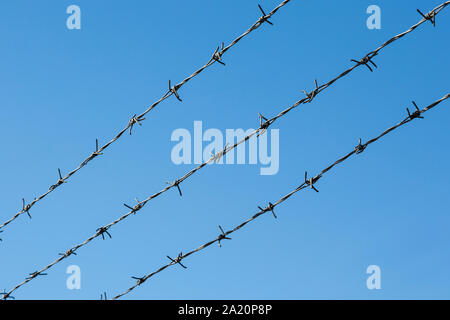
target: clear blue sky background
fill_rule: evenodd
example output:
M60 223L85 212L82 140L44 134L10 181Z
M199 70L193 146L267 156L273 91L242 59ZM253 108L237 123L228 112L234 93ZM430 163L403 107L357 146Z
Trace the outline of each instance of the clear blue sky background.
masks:
M267 215L236 234L221 248L214 246L185 260L188 270L176 266L160 274L126 297L136 299L351 299L450 298L448 267L450 263L448 146L450 107L447 101L420 120L392 134L334 170L318 183L319 194L306 189L278 208L278 221ZM205 63L221 40L227 44L259 18L258 1L269 12L280 0L178 1L15 1L2 1L0 5L0 70L1 203L0 218L4 221L21 208L21 197L31 200L57 181L57 167L67 173L93 151L96 137L103 143L124 126L133 114L142 112L166 90L168 79L178 82ZM86 239L99 228L126 212L122 202L133 203L135 197L143 199L190 170L194 165L175 166L170 159L170 135L176 128L192 129L194 120L202 120L205 128L257 128L259 112L270 117L301 98L303 89L311 90L316 77L322 84L350 66L350 58L359 58L420 20L416 7L426 12L444 0L422 1L308 1L294 0L273 17L274 26L265 25L225 54L226 67L216 64L180 90L183 104L173 98L161 104L133 134L122 139L32 210L32 221L24 215L7 228L0 246L0 288L10 289L34 271L54 260L57 254ZM256 165L210 166L184 182L182 199L174 189L151 202L142 212L111 229L112 239L96 241L15 293L16 299L97 299L104 290L110 298L135 282L129 277L147 274L167 262L166 256L190 250L218 235L217 223L229 229L257 212L257 206L275 201L302 182L305 169L314 174L356 146L357 138L369 139L403 118L412 98L422 107L448 93L450 16L449 8L437 16L437 28L428 23L388 48L375 60L379 67L374 74L362 67L324 92L314 102L289 114L273 126L280 129L280 172L275 176L261 176ZM75 3L82 9L82 31L69 31L66 27L66 8ZM82 270L82 290L66 290L66 268L74 263ZM382 268L381 291L366 289L366 267L375 264ZM366 29L367 7L374 3L382 8L382 30Z

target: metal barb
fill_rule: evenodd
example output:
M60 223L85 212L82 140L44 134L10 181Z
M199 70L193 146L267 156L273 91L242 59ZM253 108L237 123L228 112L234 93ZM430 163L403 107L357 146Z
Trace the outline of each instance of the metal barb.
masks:
M270 124L269 120L260 113L258 113L260 121L260 129L267 129L270 125Z
M226 236L226 234L220 225L218 225L219 229L220 229L221 233L218 237L217 239L219 247L222 247L221 241L226 239L227 240L232 240L232 238Z
M2 294L1 300L5 300L10 299L15 300L15 297L11 296L10 293L7 293L6 290L3 290L3 292L0 292L1 296Z
M365 149L368 146L363 144L362 145L362 140L363 139L359 138L359 143L355 148L355 152L358 154L362 153Z
M136 113L129 121L129 134L132 135L132 130L134 125L137 124L140 126L142 126L141 121L143 121L146 119L144 118L136 118Z
M133 214L137 214L135 213L140 210L144 205L144 203L141 203L136 197L135 200L138 203L133 207L132 207L126 204L127 203L122 204L129 209L130 209Z
M275 208L273 204L270 202L269 203L269 204L267 208L268 211L271 211L274 218L277 219L277 215L275 214L274 209Z
M44 273L36 271L37 272L30 273L29 275L31 276L25 279L30 280L39 276L44 276L48 274L46 273Z
M133 276L130 278L137 280L137 285L139 286L145 282L146 280L146 278L144 277L137 277Z
M264 208L263 208L259 206L258 205L258 209L260 209L260 211L266 213L264 212L268 212L270 211L275 219L277 219L277 217L274 211L275 206L270 202L269 202L268 206Z
M306 103L311 103L315 97L316 97L319 92L319 88L317 79L315 79L315 89L309 93L304 90L303 89L303 93L307 96L308 100L304 102Z
M262 18L261 16L258 22L262 24L262 23L266 22L270 24L271 25L273 25L273 23L267 19L271 18L269 17L271 16L267 15L266 14L261 6L258 3L258 6L262 14Z
M110 238L112 238L111 234L107 231L109 229L106 227L101 227L97 229L97 234L95 235L101 235L103 240L105 240L104 234L106 233Z
M434 12L433 11L426 14L424 14L418 9L417 8L417 12L425 19L431 22L434 27L436 26L435 23L436 13Z
M55 189L64 183L66 183L66 182L63 178L61 172L61 171L58 167L58 171L59 179L56 184L55 184L51 186L50 186L49 190L53 190Z
M369 55L365 56L365 57L358 61L353 59L351 59L351 61L357 63L357 65L365 65L372 73L373 71L373 70L369 64L370 63L376 68L378 68L376 64L372 61L372 57L369 56Z
M257 129L261 131L257 134L257 138L258 137L266 132L268 128L272 123L275 120L271 119L270 120L265 117L260 113L258 113L260 122L260 127Z
M182 197L182 192L180 186L179 186L181 182L180 180L176 180L172 183L168 182L165 183L170 185L172 186L176 186L178 190L180 197Z
M31 204L29 204L25 205L25 200L24 198L22 199L23 205L22 211L27 213L28 216L31 220L32 218L32 217L29 211L31 207Z
M222 42L221 46L222 47L218 46L213 55L212 60L213 60L223 65L223 66L227 65L222 61L221 62L224 48L224 43Z
M409 108L406 108L408 114L408 118L411 120L418 118L422 119L425 117L421 116L421 111L418 107L416 103L413 100L412 102L416 110L412 113L411 114Z
M183 258L182 252L180 252L176 259L173 259L169 256L166 257L171 260L174 264L178 264L184 268L185 269L186 269L188 268L181 263L181 262Z
M169 91L173 93L180 102L182 102L182 100L179 96L178 91L177 91L180 87L179 85L171 86L171 82L169 79Z
M70 249L64 253L60 253L58 254L65 257L69 257L71 255L77 255L77 253L73 250L75 249Z
M305 184L310 186L314 191L319 192L314 185L318 180L320 178L316 177L318 178L312 178L312 177L308 179L308 175L306 170L305 173Z
M100 153L99 150L99 146L98 139L96 139L96 151L91 155L94 157L101 155L103 155L103 153ZM130 135L131 133L131 127L130 129Z

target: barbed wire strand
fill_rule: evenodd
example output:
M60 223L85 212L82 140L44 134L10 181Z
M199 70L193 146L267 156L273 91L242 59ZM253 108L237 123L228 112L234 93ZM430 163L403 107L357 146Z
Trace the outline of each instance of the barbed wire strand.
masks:
M181 102L178 91L182 86L192 79L197 76L203 71L217 62L223 65L222 58L223 55L245 37L258 28L265 22L272 24L269 20L279 10L292 0L284 0L275 8L266 15L264 11L259 5L259 9L262 13L262 16L245 32L231 42L228 46L224 47L223 42L221 47L218 47L208 62L202 67L197 70L192 74L177 84L172 86L171 81L169 81L169 87L167 92L158 100L149 107L141 114L137 116L136 114L131 118L126 126L111 140L101 147L98 146L98 140L96 140L96 151L94 152L88 157L76 168L63 177L59 168L59 178L56 184L50 186L49 190L25 205L25 201L23 198L23 205L21 210L15 214L9 219L0 225L0 229L4 229L9 224L26 212L31 219L30 210L36 203L40 201L70 179L75 174L90 162L99 156L103 154L104 149L105 150L119 139L128 129L131 136L133 126L137 124L141 126L145 116L162 102L173 95Z
M359 143L353 150L342 157L329 166L324 169L314 177L308 178L306 172L304 182L299 186L284 196L274 203L269 202L268 206L264 208L258 207L261 210L231 230L224 232L221 226L219 226L221 232L217 238L209 241L195 249L185 254L180 253L175 260L169 257L170 262L153 272L142 277L131 277L138 282L122 293L111 299L116 300L128 294L141 285L150 278L170 267L176 264L179 264L185 268L187 267L182 264L183 260L191 255L203 250L217 242L221 247L221 241L224 239L232 240L228 236L241 229L249 223L266 213L270 212L276 217L274 210L277 206L289 199L293 195L302 190L307 188L311 188L318 192L314 185L323 177L323 175L339 164L350 158L352 156L363 152L366 148L366 147L382 138L384 136L398 128L418 118L422 117L421 115L439 104L446 99L450 98L450 93L421 110L417 109L411 115L408 109L408 116L399 123L386 130L376 137L363 144Z
M326 84L328 85L321 90L316 81L316 88L308 94L305 91L306 97L298 101L290 107L284 110L274 117L269 120L260 114L260 127L230 147L226 147L221 151L211 157L208 161L204 162L184 175L181 179L176 180L158 192L150 196L142 202L136 199L137 203L134 207L124 204L124 206L131 210L114 221L103 227L98 228L95 234L91 236L83 242L75 246L68 250L57 259L43 268L40 272L44 272L67 258L73 254L79 249L100 236L104 239L105 234L112 237L107 231L113 226L117 224L133 214L135 214L143 208L147 203L153 199L175 187L178 189L180 196L182 195L180 184L201 169L210 163L216 162L227 153L256 135L258 136L264 133L275 121L288 113L288 112L302 104L311 102L320 92L346 74L347 74L362 64L357 64ZM35 278L26 279L7 293L7 297L12 293ZM439 12L450 3L448 0L447 2L436 8L426 15ZM402 37L396 36L386 42L376 50L378 52L388 44L385 43L392 43L394 38L399 39ZM427 20L421 19L422 23ZM411 32L414 28L410 28Z

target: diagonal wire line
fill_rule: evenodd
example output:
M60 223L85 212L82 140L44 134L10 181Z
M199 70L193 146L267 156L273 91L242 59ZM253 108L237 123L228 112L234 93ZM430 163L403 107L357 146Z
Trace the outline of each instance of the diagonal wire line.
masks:
M415 119L422 118L422 114L428 111L450 97L449 93L442 98L434 102L430 105L420 110L417 107L416 111L411 114L408 109L408 116L402 121L386 130L376 137L363 144L359 143L353 150L345 155L323 170L314 177L308 179L305 172L305 181L299 186L284 196L274 203L269 203L267 207L263 208L259 207L260 211L231 230L224 232L221 226L219 226L221 233L217 238L209 241L195 249L185 254L180 253L175 260L169 257L168 257L171 261L153 272L142 277L131 277L138 281L124 292L111 299L113 300L118 299L128 294L141 285L150 278L172 266L178 264L186 268L182 263L183 260L191 255L203 250L217 242L220 246L220 241L224 239L230 239L228 236L237 231L264 214L270 212L276 217L274 210L277 206L289 199L292 196L303 189L310 188L318 192L314 185L323 177L323 175L339 164L348 159L353 155L361 153L366 147L382 138L384 136L398 128L414 120Z
M59 168L59 178L55 184L50 186L49 190L36 198L32 201L26 204L24 199L22 199L23 203L22 209L15 214L9 219L0 225L0 230L5 228L9 224L26 212L31 219L30 210L33 206L66 182L75 174L90 162L104 153L101 153L118 140L123 134L129 130L131 136L134 125L141 125L148 113L159 105L159 104L173 95L179 100L181 101L178 91L182 86L192 79L197 76L203 71L217 62L224 65L221 57L241 40L253 31L259 28L265 22L272 24L269 20L276 12L290 2L292 0L284 0L270 12L267 15L259 5L262 15L249 29L232 41L228 46L224 47L223 42L221 47L218 47L208 62L189 76L177 84L172 86L171 82L169 80L169 87L162 97L145 110L142 114L133 116L125 127L111 140L101 147L99 149L98 140L96 142L96 151L89 156L76 168L63 177Z
M148 202L175 187L176 187L181 196L181 191L180 184L208 164L222 158L225 154L248 140L253 136L263 134L273 122L285 115L293 109L299 106L310 102L322 91L330 85L349 73L362 64L357 64L350 68L336 78L330 81L326 86L321 89L316 83L316 88L309 93L305 92L306 97L298 101L294 104L269 120L260 115L260 127L230 147L225 147L224 150L211 157L208 161L204 162L184 175L184 176L170 184L164 188L143 201L139 202L133 207L124 205L131 210L114 221L105 226L98 228L97 232L81 243L76 245L68 250L57 259L43 268L40 272L44 272L72 255L80 248L88 244L95 239L101 236L104 240L105 234L110 237L112 236L107 231L112 227L125 219L141 210ZM434 16L446 6L450 4L450 0L431 11L426 14ZM11 290L9 295L35 278L26 279ZM382 46L377 49L377 53L388 44L394 42L392 39L398 39L402 38L397 35L386 42ZM410 28L405 34L409 33L422 23L427 21L424 17L414 28Z

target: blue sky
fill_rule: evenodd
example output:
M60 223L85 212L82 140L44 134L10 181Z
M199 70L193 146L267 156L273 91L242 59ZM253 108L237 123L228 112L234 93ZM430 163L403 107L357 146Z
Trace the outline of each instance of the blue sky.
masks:
M236 234L220 248L213 246L185 260L186 270L176 266L158 275L126 297L132 299L449 299L449 199L448 101L419 120L395 132L337 168L318 183L320 194L306 189L279 207L277 221L267 214ZM167 89L167 80L180 81L205 63L220 42L229 43L259 18L258 2L269 12L281 1L95 1L17 1L0 3L0 37L4 42L0 55L0 133L3 155L0 159L1 222L21 208L21 198L31 200L57 181L57 168L67 174L94 150L96 137L104 144L136 114L142 112ZM194 121L201 120L205 128L257 128L259 113L271 117L301 98L303 89L312 90L315 79L326 82L350 66L350 59L358 59L421 19L415 8L427 12L444 1L307 1L293 0L273 17L274 26L264 25L225 54L226 67L216 64L181 89L182 104L172 97L150 113L143 125L119 141L33 209L31 221L24 215L6 228L0 244L0 289L9 289L77 243L127 211L121 204L148 197L195 166L174 164L171 160L171 133L178 128L193 130ZM218 223L228 230L252 215L262 206L281 197L302 182L305 169L314 174L353 148L359 138L368 139L401 120L412 100L424 107L448 93L450 16L449 7L437 16L437 28L428 23L384 50L375 60L379 68L373 73L362 67L332 86L311 103L280 119L273 127L280 130L280 169L277 175L261 176L258 165L227 165L206 167L182 184L183 198L174 189L153 201L139 214L110 229L112 239L95 241L15 293L16 299L98 299L102 291L115 296L134 283L130 276L142 276L167 263L166 255L176 256L179 251L186 252L218 235ZM66 8L73 3L80 6L82 13L82 30L66 29ZM82 290L66 289L66 268L78 264L82 274ZM382 30L368 30L366 8L373 4L381 6ZM381 269L381 290L366 289L366 267L377 264Z

